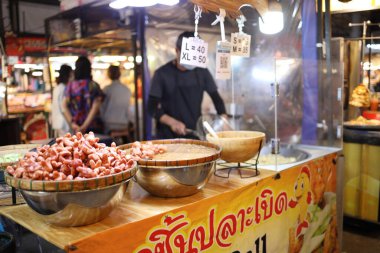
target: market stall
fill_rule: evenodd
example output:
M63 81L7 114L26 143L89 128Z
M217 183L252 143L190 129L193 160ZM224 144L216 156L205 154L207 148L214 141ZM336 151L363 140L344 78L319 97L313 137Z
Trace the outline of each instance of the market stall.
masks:
M181 252L183 249L214 252L288 252L311 252L319 247L333 252L338 249L338 237L339 225L337 218L339 208L336 204L339 186L337 179L342 170L337 170L337 149L320 148L309 146L300 146L299 148L310 153L310 158L301 162L282 166L281 172L270 170L260 170L260 176L242 179L234 172L229 179L212 176L209 182L202 191L192 196L181 198L160 198L150 195L135 182L130 182L127 192L120 205L105 219L95 224L81 227L63 227L47 224L43 217L37 214L27 206L8 207L0 209L2 215L16 222L60 248L70 252L102 252L106 249L115 252L121 251L136 252ZM302 218L311 215L311 221L305 228L310 227L301 241L297 233L304 233ZM300 186L299 180L304 180L304 187L302 195L298 197L296 185ZM311 201L306 200L311 197Z
M317 57L314 37L302 32L301 26L317 33L315 6L312 2L293 1L290 5L282 4L284 32L269 36L258 34L256 29L251 43L237 45L245 52L232 60L229 50L218 47L225 42L224 20L228 16L236 18L236 5L222 5L222 1L194 1L198 6L182 1L181 6L190 6L191 29L195 28L196 34L202 11L217 11L222 41L219 41L219 30L207 33L201 26L199 30L202 35L201 45L210 45L208 54L201 50L195 59L208 59L229 107L227 124L235 131L212 130L213 125L203 128L210 133L204 136L208 141L158 140L151 143L136 143L119 147L102 145L95 136L78 134L57 139L57 143L39 148L36 153L30 153L17 165L7 167L6 183L19 189L28 205L0 208L0 214L7 219L19 224L63 250L70 252L160 252L286 252L290 253L339 252L342 232L342 187L341 183L342 173L340 153L342 118L341 97L339 91L343 84L341 55L338 50L331 54L331 49L340 49L341 41L331 42L327 35L327 59ZM170 43L176 35L169 26L174 24L166 21L164 28L160 29L160 18L154 15L162 10L146 10L154 21L145 32L145 10L135 13L140 35L142 64L152 53L158 61L168 61L173 48ZM247 11L257 23L259 15L267 10L267 5L258 5L259 1L250 1L254 8ZM234 36L247 38L243 31L243 17L236 24L229 26L227 31L240 31ZM167 7L166 15L187 12L185 8ZM70 34L71 43L81 43L85 41ZM147 96L148 84L143 79L143 97ZM215 9L215 2L224 7L226 11ZM288 143L280 146L280 138ZM200 129L188 129L200 134ZM175 145L182 145L181 153ZM145 52L145 34L148 48ZM208 122L201 118L204 127ZM265 146L265 139L272 144ZM187 25L185 20L180 29ZM268 162L264 166L264 156Z

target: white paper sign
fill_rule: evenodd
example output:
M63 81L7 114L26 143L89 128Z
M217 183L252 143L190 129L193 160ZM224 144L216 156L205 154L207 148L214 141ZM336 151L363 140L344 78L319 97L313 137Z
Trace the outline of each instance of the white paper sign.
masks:
M189 38L183 38L182 43L180 59L180 63L182 64L186 64L203 68L207 68L207 62L208 44L202 40L196 37L191 37Z
M227 41L225 42L219 41L217 42L216 55L216 79L224 80L232 78L231 77L231 43Z
M232 33L231 36L231 41L232 47L231 54L234 55L238 56L249 57L250 55L250 51L251 35L245 34L236 33Z

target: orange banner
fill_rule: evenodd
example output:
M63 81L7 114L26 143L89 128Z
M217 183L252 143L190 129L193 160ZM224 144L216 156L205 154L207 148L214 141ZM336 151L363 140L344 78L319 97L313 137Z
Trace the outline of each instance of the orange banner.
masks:
M228 253L267 253L287 253L338 252L336 205L336 167L335 162L336 154L332 154L296 167L283 171L272 178L266 178L256 183L175 209L170 212L108 230L74 243L77 252L104 252L105 248L109 252L160 253L172 253L176 252L185 253L207 252Z

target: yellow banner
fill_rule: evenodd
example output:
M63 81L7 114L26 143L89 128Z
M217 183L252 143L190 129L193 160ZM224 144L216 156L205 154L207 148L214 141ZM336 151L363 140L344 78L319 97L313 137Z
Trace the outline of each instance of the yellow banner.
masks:
M159 215L102 232L96 235L75 243L76 252L103 252L105 248L109 252L158 253L195 253L199 252L236 253L285 253L338 252L337 237L336 200L336 168L335 163L336 153L284 171L272 178L266 178L253 184L181 207L163 215Z

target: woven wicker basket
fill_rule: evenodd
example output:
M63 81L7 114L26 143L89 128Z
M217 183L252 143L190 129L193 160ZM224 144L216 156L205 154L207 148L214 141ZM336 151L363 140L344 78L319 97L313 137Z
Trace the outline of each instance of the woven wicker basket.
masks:
M21 144L17 145L14 145L0 146L0 156L6 155L9 154L18 154L23 155L27 153L30 150L39 146L38 144ZM0 169L5 169L7 166L15 164L18 161L13 161L15 162L10 162L0 163Z
M214 144L207 142L198 140L184 139L169 139L165 140L158 140L150 141L154 144L161 144L165 145L172 144L184 144L182 145L191 144L201 146L208 147L214 150L213 154L202 156L201 158L187 159L160 160L148 160L142 159L138 161L138 164L142 166L158 166L162 167L183 166L187 166L209 162L214 161L219 159L221 151L220 147ZM128 149L132 147L132 144L126 144L118 147L121 149ZM174 158L177 154L173 152L172 155ZM143 141L142 144L147 143Z
M136 174L137 170L137 164L130 169L119 173L97 178L84 179L80 180L66 180L56 181L34 180L29 179L15 178L11 175L5 172L5 182L9 185L17 189L32 191L57 192L69 192L91 190L98 189L113 185L127 180L131 178Z

